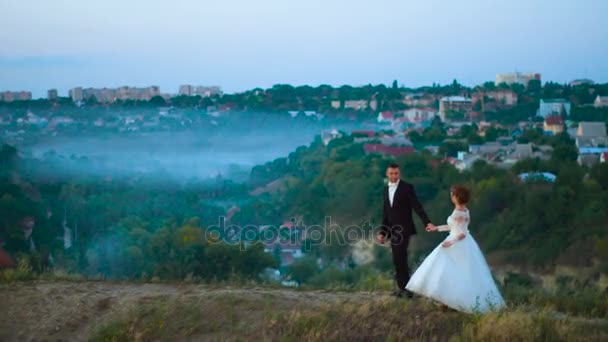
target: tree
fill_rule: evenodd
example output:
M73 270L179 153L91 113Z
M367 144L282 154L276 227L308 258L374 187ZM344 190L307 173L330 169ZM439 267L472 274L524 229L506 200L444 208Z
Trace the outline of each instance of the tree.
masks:
M311 256L296 260L290 265L288 266L287 273L290 277L300 285L304 283L313 276L319 272L319 268L318 267L315 259Z
M165 99L161 96L157 95L153 97L148 101L149 105L158 107L167 105Z
M578 157L578 151L576 146L568 144L560 144L553 149L551 157L552 161L559 162L575 162Z

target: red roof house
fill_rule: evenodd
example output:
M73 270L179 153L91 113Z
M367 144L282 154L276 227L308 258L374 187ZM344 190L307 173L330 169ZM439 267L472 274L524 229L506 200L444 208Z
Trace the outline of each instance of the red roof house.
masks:
M374 153L385 154L396 156L404 155L414 153L415 149L411 146L389 146L382 144L364 144L364 150L366 154Z

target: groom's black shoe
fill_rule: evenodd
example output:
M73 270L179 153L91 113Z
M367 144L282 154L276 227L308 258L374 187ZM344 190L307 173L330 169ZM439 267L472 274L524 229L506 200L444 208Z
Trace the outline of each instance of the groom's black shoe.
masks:
M398 290L393 292L393 295L399 298L406 298L410 299L413 298L413 294L411 291L404 289L400 290Z

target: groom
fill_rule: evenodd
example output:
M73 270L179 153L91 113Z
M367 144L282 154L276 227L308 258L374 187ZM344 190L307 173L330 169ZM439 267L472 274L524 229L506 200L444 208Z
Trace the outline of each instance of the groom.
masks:
M407 259L408 247L410 236L416 234L412 213L412 208L427 227L432 223L417 198L413 185L400 179L400 170L398 165L393 163L388 166L386 174L389 181L388 185L384 187L383 214L382 225L377 237L379 243L384 244L387 239L391 242L393 261L395 267L398 290L395 295L399 297L407 296L410 299L414 294L405 289L410 277Z

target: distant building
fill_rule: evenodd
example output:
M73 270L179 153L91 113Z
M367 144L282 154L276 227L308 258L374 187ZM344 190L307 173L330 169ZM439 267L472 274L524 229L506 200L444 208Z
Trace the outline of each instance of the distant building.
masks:
M402 155L410 154L415 152L415 149L411 146L389 146L382 144L366 144L363 146L366 154L370 154L374 153L391 155L396 157Z
M31 92L27 91L18 91L14 92L10 91L6 91L4 92L0 92L0 102L26 101L31 100L32 96Z
M180 85L179 87L178 94L181 95L192 96L193 90L193 86L191 85Z
M601 153L600 158L600 163L606 163L608 160L608 152L603 152L605 153Z
M579 154L578 158L577 159L578 164L582 166L591 167L599 163L600 161L600 156L596 154Z
M331 107L335 109L340 109L341 107L341 101L339 100L332 100L331 103Z
M374 138L376 133L372 130L354 130L351 133L354 137L355 135L360 136L366 136L369 138Z
M47 92L47 99L50 100L54 100L58 98L58 93L57 89L49 89Z
M425 93L416 93L412 94L406 94L402 102L404 104L411 107L435 107L437 104L437 99L434 95Z
M572 80L570 83L571 86L586 85L593 85L595 81L588 79L584 78L586 79L580 79Z
M493 101L484 101L485 107L491 107L493 102L495 108L481 108L487 111L500 109L501 108L510 108L516 105L518 101L518 95L510 89L501 89L497 90L489 91L481 93L475 93L472 97L473 103L475 104L481 101L483 95L487 99Z
M69 96L72 100L74 102L79 102L83 100L84 99L83 95L83 91L82 87L76 87L69 90Z
M73 102L77 102L94 99L99 102L106 103L111 103L120 100L124 101L129 100L147 101L156 96L161 96L160 87L152 85L154 86L145 87L141 88L124 86L117 88L87 88L77 87L73 88L69 91L69 95Z
M536 115L545 118L552 115L558 115L567 117L570 115L571 107L571 103L568 101L563 99L559 99L545 100L541 99L539 108Z
M498 74L496 76L495 85L497 86L503 83L510 85L516 84L520 84L526 87L531 80L536 80L541 81L541 74L537 73L525 73L516 72L512 73Z
M608 107L608 96L600 96L598 95L595 100L594 102L594 106L597 108Z
M440 115L442 121L446 121L447 117L452 113L461 113L464 119L469 118L472 112L472 99L461 96L451 96L449 97L444 97L440 99L439 107L439 111Z
M342 135L338 130L334 129L333 129L329 131L323 131L321 135L322 140L325 145L328 145L331 140L337 139L342 137Z
M179 86L179 95L209 97L222 94L221 88L218 86L202 86L184 85Z
M554 135L564 132L564 122L563 118L559 115L550 115L545 118L543 126L544 131L549 134Z
M372 108L371 104L366 100L346 100L348 101L344 101L344 108L346 109L361 110L365 110L369 108L373 110L376 108ZM376 107L375 104L373 107Z
M579 149L583 147L604 147L608 146L608 138L606 128L606 124L603 122L580 122L578 128L576 138L576 144Z
M377 121L379 123L392 123L395 118L395 113L391 111L383 111L378 114Z
M404 117L408 119L408 121L413 122L432 121L438 114L438 110L431 108L412 108L404 111L403 113Z
M510 158L519 160L523 159L530 158L533 156L533 151L531 142L527 144L516 144L515 146L515 150L510 154Z

